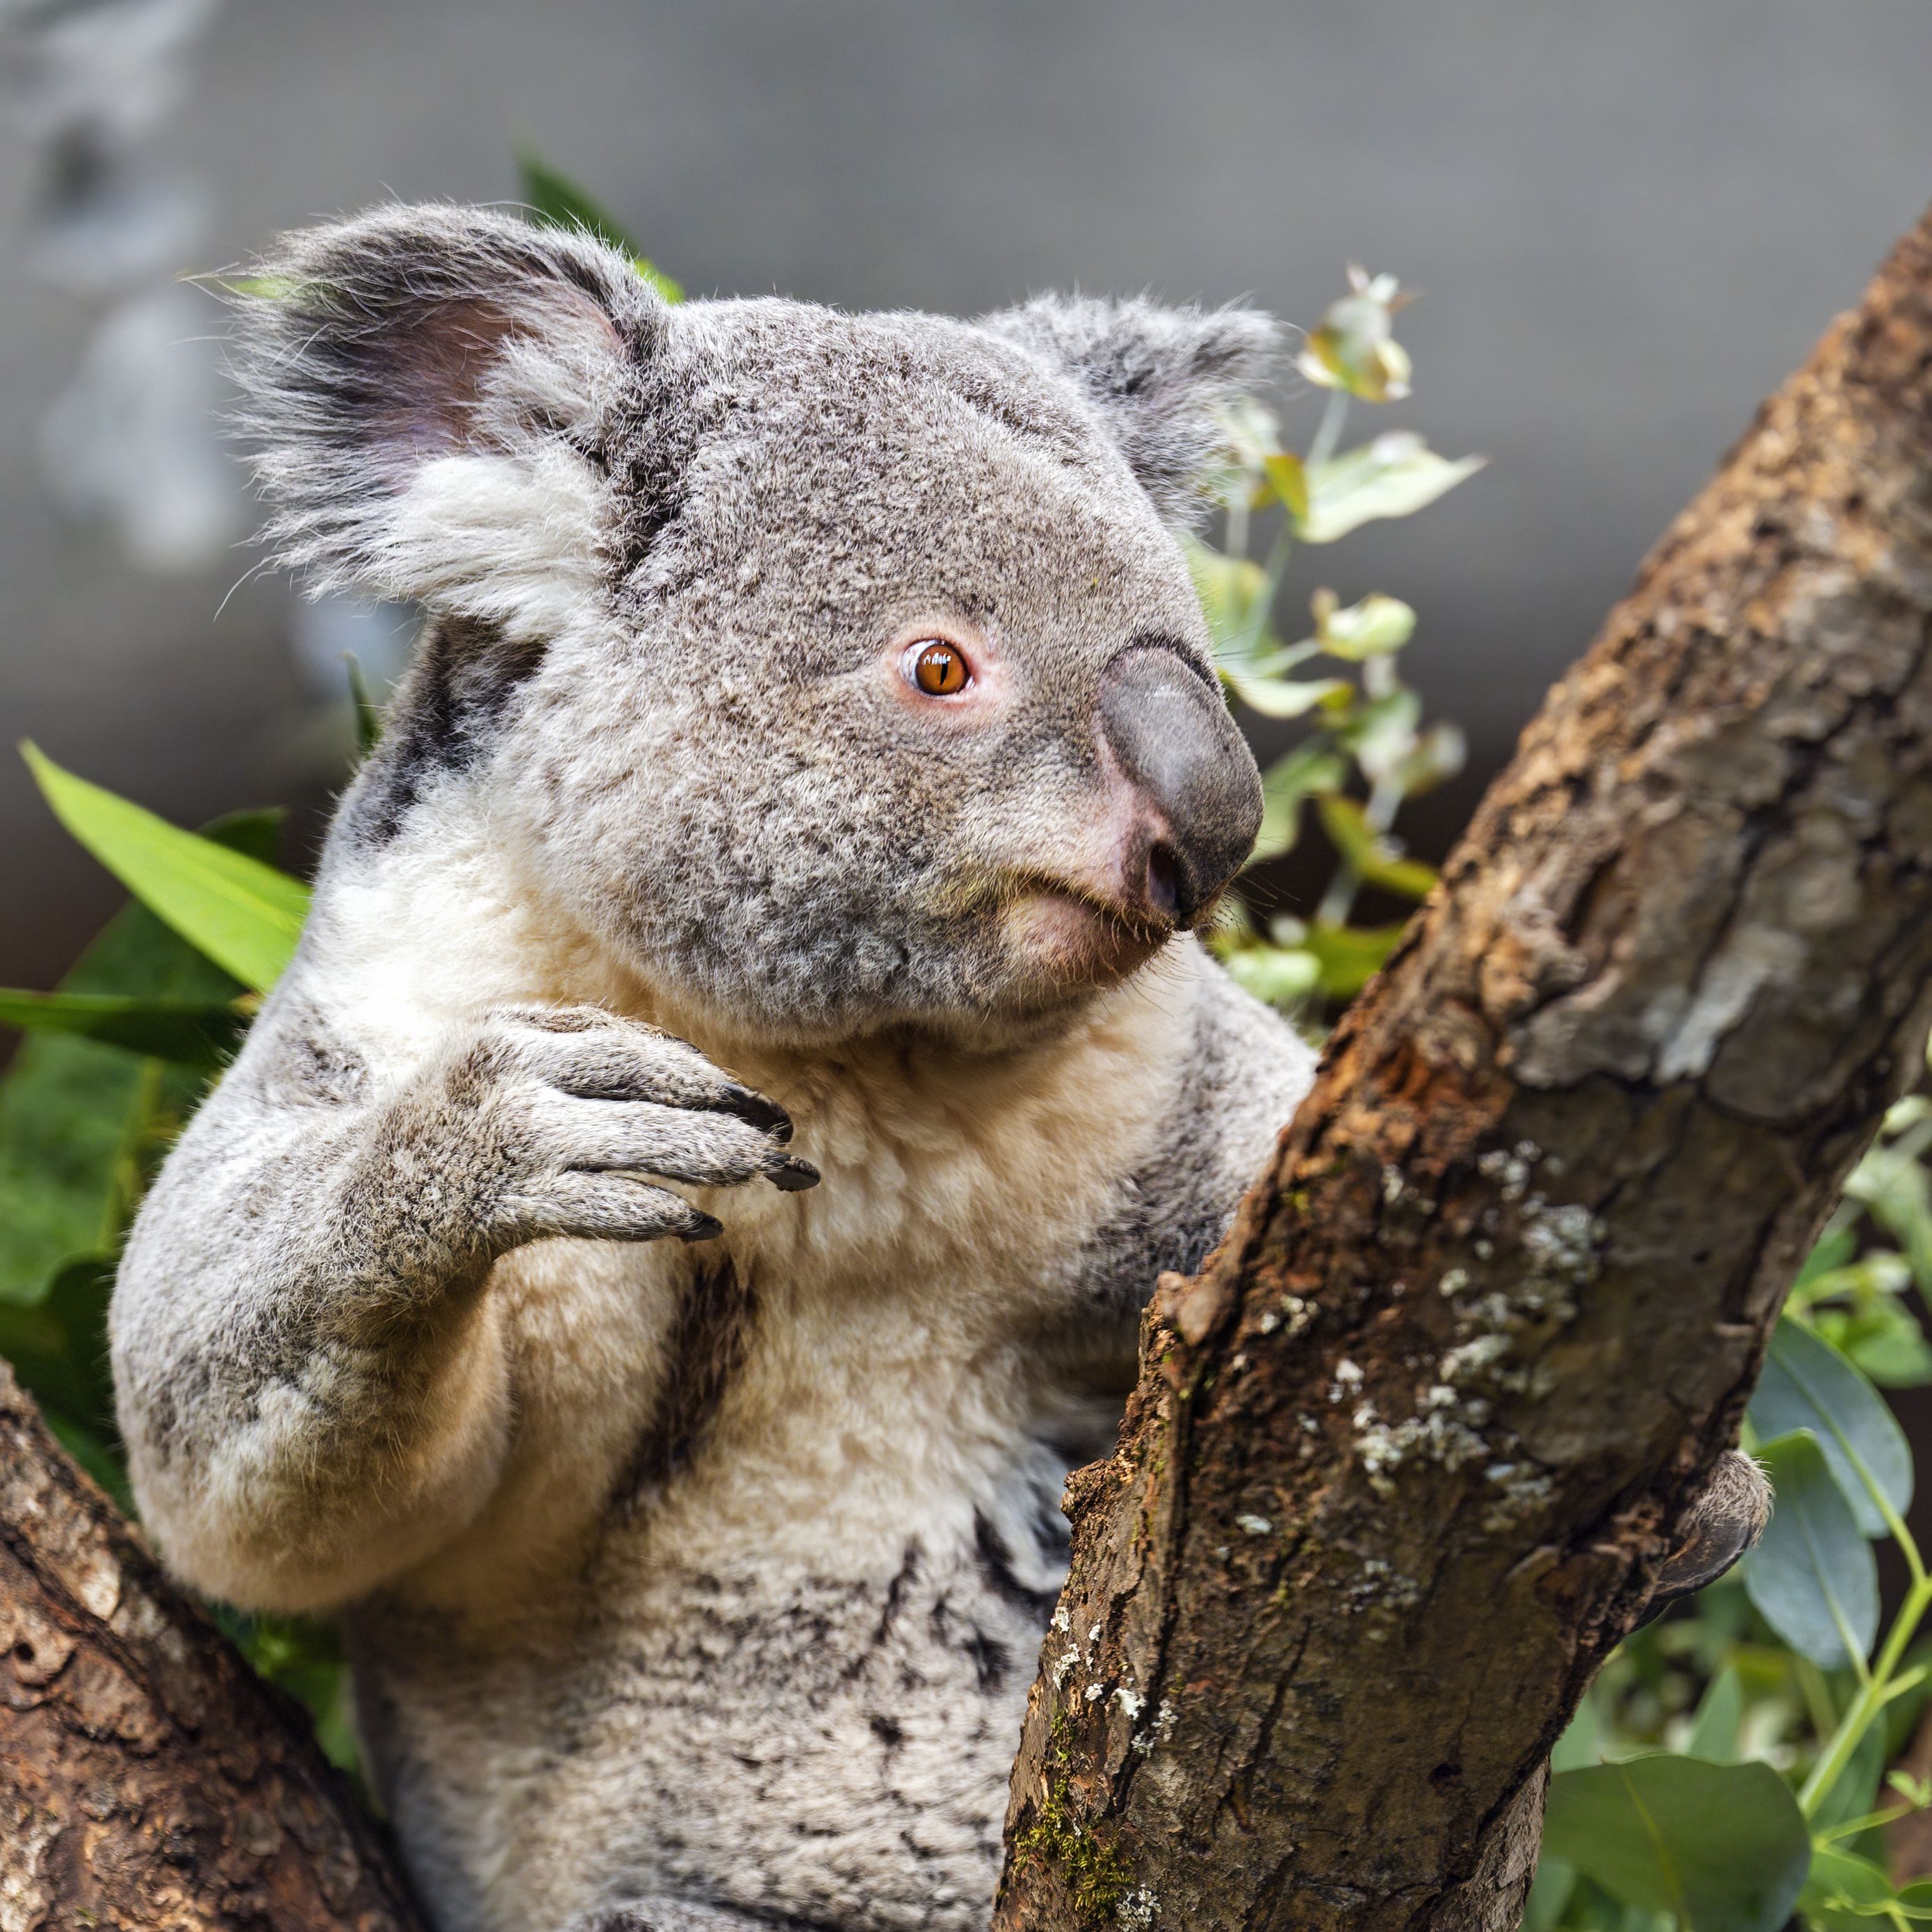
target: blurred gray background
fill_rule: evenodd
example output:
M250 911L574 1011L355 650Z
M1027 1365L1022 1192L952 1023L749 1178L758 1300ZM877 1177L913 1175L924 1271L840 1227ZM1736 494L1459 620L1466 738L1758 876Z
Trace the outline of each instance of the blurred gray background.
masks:
M1300 585L1394 592L1422 613L1408 662L1432 706L1468 728L1472 770L1412 830L1419 847L1439 850L1552 678L1580 648L1654 537L1932 192L1932 4L1927 0L1634 0L1555 8L1546 0L1198 0L1186 8L1140 0L232 0L179 56L186 93L152 117L139 166L200 200L178 266L204 268L239 258L280 226L384 196L512 197L519 136L597 191L692 292L782 291L851 307L906 306L972 314L1050 285L1258 301L1292 322L1312 323L1355 259L1425 292L1401 330L1417 361L1416 395L1370 421L1420 429L1446 454L1485 452L1492 466L1438 506L1311 558ZM255 578L239 544L189 570L141 568L121 530L58 511L40 447L49 406L74 380L105 310L84 272L34 273L29 246L50 163L26 79L0 150L8 263L0 296L0 736L36 737L55 757L188 822L244 802L295 803L296 856L342 771L323 697L333 669L283 586ZM50 821L9 750L0 759L0 982L48 984L118 893ZM216 322L212 304L187 296L182 340Z

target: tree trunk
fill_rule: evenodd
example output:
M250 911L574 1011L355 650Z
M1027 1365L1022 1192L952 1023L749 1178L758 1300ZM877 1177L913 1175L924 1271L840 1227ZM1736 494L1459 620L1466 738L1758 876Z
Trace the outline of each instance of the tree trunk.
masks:
M4 1364L0 1364L0 1932L111 1927L159 1932L273 1928L276 1932L419 1932L420 1923L377 1837L343 1778L321 1759L305 1712L259 1681L232 1646L168 1583L142 1540L52 1439Z
M1073 1480L1074 1564L1033 1694L1012 1786L1000 1932L1155 1924L1175 1931L1514 1927L1534 1868L1547 1754L1596 1670L1644 1608L1671 1530L1736 1430L1784 1291L1882 1109L1922 1064L1932 981L1932 216L1785 387L1646 563L1633 592L1530 728L1395 958L1337 1030L1316 1082L1222 1247L1196 1280L1166 1280L1144 1328L1142 1374L1115 1457Z

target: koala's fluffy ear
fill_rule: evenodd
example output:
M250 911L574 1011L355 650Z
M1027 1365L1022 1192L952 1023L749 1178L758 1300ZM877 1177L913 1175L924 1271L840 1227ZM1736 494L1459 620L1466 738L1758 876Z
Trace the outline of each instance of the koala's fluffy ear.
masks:
M1202 507L1196 487L1222 443L1218 414L1225 406L1264 380L1279 342L1279 327L1268 316L1252 310L1166 307L1141 299L1114 300L1048 296L983 319L980 326L1073 377L1081 386L1162 515L1176 522L1190 521Z
M302 572L311 590L354 587L425 602L536 633L566 622L596 569L607 502L600 445L613 408L662 326L666 305L619 254L586 235L537 229L505 214L451 206L390 206L346 221L292 233L236 285L236 373L246 399L239 418L271 514L265 533L278 563Z

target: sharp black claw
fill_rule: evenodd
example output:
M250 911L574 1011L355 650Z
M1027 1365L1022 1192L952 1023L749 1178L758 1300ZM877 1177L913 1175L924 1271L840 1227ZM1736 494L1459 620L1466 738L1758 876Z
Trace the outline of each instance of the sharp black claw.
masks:
M723 1234L723 1224L717 1218L706 1213L698 1212L686 1227L680 1231L679 1238L687 1244L715 1239Z
M782 1166L772 1171L768 1176L774 1186L784 1192L802 1191L818 1185L821 1178L819 1170L810 1162L794 1156L787 1160Z
M794 1132L794 1124L785 1109L765 1096L741 1085L733 1084L724 1089L717 1103L719 1108L770 1134L782 1144L789 1144Z

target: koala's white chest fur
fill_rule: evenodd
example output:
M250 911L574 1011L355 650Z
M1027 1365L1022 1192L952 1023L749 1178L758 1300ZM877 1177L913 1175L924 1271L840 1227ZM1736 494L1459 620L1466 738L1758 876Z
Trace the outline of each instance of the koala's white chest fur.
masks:
M804 1195L755 1186L702 1196L727 1226L722 1240L690 1249L554 1242L519 1251L497 1267L484 1318L502 1325L517 1429L496 1494L467 1532L356 1621L370 1737L412 1858L452 1928L551 1923L632 1888L788 1910L806 1922L964 1928L982 1924L998 1865L1006 1773L1064 1556L1057 1495L1068 1462L1102 1452L1132 1347L1132 1312L1083 1299L1078 1261L1169 1114L1186 1029L1158 1022L1186 1000L1192 970L1125 992L1046 1054L922 1087L916 1066L793 1066L776 1079L824 1182Z

